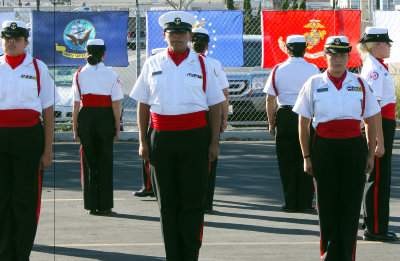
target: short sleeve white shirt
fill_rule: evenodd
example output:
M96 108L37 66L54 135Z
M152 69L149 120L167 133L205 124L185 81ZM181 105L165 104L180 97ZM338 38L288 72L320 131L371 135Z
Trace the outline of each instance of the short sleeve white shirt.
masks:
M278 96L273 88L272 77L272 73L270 74L265 86L264 92L272 96L277 96L277 102L279 106L286 105L294 105L300 90L308 78L319 73L320 73L318 67L313 64L307 62L304 58L294 57L289 57L286 61L279 65L275 73L275 85L278 91Z
M156 113L163 115L177 115L190 113L207 110L211 106L220 103L225 100L224 96L215 74L212 69L213 68L208 59L204 59L206 70L206 92L203 91L203 77L198 55L195 52L191 51L186 59L177 67L168 54L166 50L148 58L144 64L142 71L135 84L129 96L139 102L150 105L150 111Z
M81 98L80 95L89 94L103 95L107 95L111 96L112 101L117 101L123 99L122 85L118 75L109 67L105 67L104 63L100 63L95 65L86 64L79 73L77 72L74 74L73 81L72 89L73 91L74 101L80 101ZM80 92L79 94L78 86L76 82L76 74L78 73L78 78L79 84Z
M380 106L382 107L390 103L395 103L396 101L395 88L395 84L393 78L385 67L375 58L372 55L368 54L363 64L362 70L360 75L366 80L371 87L375 96L380 102Z
M312 119L315 128L320 123L336 120L349 119L361 120L372 116L380 112L380 108L376 99L372 94L368 85L365 81L363 81L365 88L365 107L363 115L362 114L363 91L356 75L348 71L340 90L337 89L328 77L327 72L313 76L307 80L300 92L295 104L293 111L306 118Z
M24 61L14 69L5 61L5 57L0 57L0 110L17 109L29 109L37 111L41 113L45 109L54 105L58 101L59 97L55 90L54 82L49 73L47 66L42 61L37 60L38 67L40 75L40 93L38 93L38 88L36 71L33 62L33 58L27 53Z

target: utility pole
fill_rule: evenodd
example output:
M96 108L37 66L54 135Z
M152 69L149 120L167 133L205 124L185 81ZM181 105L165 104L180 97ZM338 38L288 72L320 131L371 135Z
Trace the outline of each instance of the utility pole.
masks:
M40 11L40 0L36 0L36 3L37 11Z

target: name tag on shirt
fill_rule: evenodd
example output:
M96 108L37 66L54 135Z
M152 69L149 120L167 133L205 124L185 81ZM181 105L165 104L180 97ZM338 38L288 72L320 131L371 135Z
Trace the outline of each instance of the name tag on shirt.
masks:
M348 91L361 92L362 90L361 86L348 86L347 89Z
M154 76L162 74L162 71L154 71L153 73L152 71L152 76Z
M202 79L202 76L197 74L191 73L187 73L187 76L195 78Z
M326 92L328 92L328 88L319 88L318 90L317 88L317 93Z
M26 79L29 79L36 80L36 76L29 75L23 74L19 77Z

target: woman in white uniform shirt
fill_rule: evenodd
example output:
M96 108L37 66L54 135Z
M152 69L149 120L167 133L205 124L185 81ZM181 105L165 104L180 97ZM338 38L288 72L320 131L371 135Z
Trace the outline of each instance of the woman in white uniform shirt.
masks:
M376 119L379 115L380 110L377 102L368 87L366 82L346 69L351 49L348 39L344 36L330 36L326 41L324 50L328 67L326 72L311 77L304 85L292 110L299 114L299 133L304 162L304 170L315 178L317 187L317 200L321 234L320 245L321 260L340 261L354 261L359 217L365 178L365 173L371 171L373 167L376 144ZM310 150L310 131L309 133L311 118L316 131L314 142ZM365 121L368 146L361 134L360 121Z
M28 261L33 244L39 219L42 181L42 172L44 168L49 167L52 161L53 119L55 98L54 83L45 64L25 52L28 42L29 33L25 23L18 21L5 21L2 25L1 37L4 54L0 59L0 261Z
M88 210L90 214L101 215L109 215L113 206L113 141L118 138L120 123L120 102L123 97L120 80L117 74L109 68L105 66L103 62L105 51L105 45L103 40L99 39L88 40L87 47L88 56L86 65L78 70L73 79L74 107L73 113L74 137L79 137L82 145L81 149L81 164L84 198L84 208Z
M378 143L383 140L385 155L378 155L375 159L375 167L368 179L366 186L364 198L364 219L366 228L364 232L364 240L392 241L399 240L394 232L388 231L389 221L389 207L391 176L392 150L396 124L396 101L395 86L393 78L389 72L388 67L382 60L390 56L390 49L392 40L389 37L387 28L373 27L367 27L360 41L359 48L360 53L363 59L363 67L360 75L370 84L374 95L377 99L381 108L382 122L382 126L378 128L380 136Z

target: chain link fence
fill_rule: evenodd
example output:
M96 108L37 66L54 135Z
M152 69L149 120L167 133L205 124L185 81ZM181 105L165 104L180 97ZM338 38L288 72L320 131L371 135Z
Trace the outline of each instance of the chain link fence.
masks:
M265 103L265 96L263 90L266 80L270 73L270 70L261 68L262 55L261 17L259 11L251 13L242 12L242 31L241 35L220 35L216 34L214 37L221 38L238 37L242 43L242 47L238 49L230 49L225 55L233 58L242 53L242 62L234 66L225 66L225 70L229 81L229 101L230 105L229 116L229 128L244 126L252 126L265 127L266 122ZM127 7L114 8L108 7L105 9L97 8L92 11L129 10L128 29L126 34L127 40L126 50L128 54L129 63L129 67L114 67L114 69L120 76L123 86L124 98L122 102L123 111L122 122L122 126L124 130L136 130L136 102L128 97L130 91L136 80L137 74L147 57L146 48L146 36L156 32L148 31L146 17L146 8L141 8L139 13L135 8ZM71 125L70 120L72 108L72 97L70 88L72 80L72 76L76 68L72 67L67 69L59 70L61 68L50 68L53 74L64 103L56 106L56 122L59 127L58 130L71 130ZM199 22L214 35L212 26L199 16ZM400 71L399 66L391 66L396 79L399 79ZM137 42L137 33L136 18L137 14L140 18L139 34ZM72 11L76 8L71 6L67 8L54 10L57 11ZM26 13L30 9L23 9L20 15L27 19ZM225 27L231 26L226 23ZM223 46L229 49L230 46ZM160 40L163 41L161 34Z

